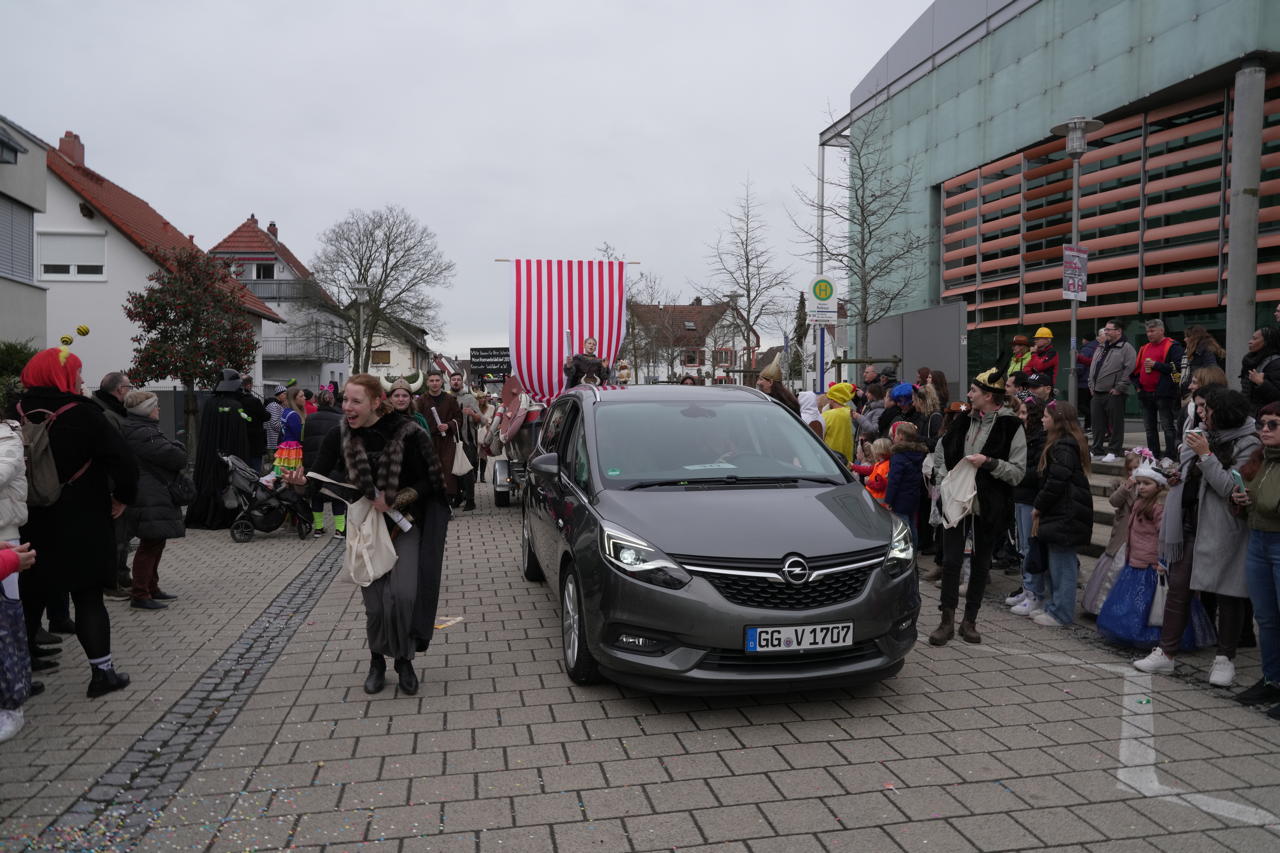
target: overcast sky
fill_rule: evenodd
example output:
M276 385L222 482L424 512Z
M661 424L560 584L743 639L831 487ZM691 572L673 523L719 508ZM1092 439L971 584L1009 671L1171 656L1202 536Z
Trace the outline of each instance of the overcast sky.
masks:
M76 2L72 0L0 0L8 83L0 96L0 113L54 144L66 129L82 135L88 166L143 198L207 250L251 214L278 222L281 239L306 262L314 256L320 231L353 209L401 204L437 233L442 251L458 265L453 289L441 294L448 331L434 347L465 358L467 347L506 345L510 267L492 259L518 257L588 258L606 240L686 297L707 277L707 245L713 242L748 177L764 207L775 248L802 288L812 275L785 215L796 185L811 190L817 136L831 115L846 112L850 90L928 5L927 0L801 2L438 2L219 0L215 2Z

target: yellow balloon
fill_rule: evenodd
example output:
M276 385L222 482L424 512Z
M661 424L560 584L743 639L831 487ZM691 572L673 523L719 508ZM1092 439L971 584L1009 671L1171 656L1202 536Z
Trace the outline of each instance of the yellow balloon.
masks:
M60 337L60 343L64 346L70 346L73 342L73 337L70 335L64 335Z
M77 334L83 337L89 335L90 329L87 325L81 324L76 329Z

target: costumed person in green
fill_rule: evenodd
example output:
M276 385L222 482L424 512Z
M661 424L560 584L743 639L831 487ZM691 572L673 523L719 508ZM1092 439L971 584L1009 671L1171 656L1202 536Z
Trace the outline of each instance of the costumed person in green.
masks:
M213 395L203 406L198 434L194 477L198 495L187 511L185 523L189 528L228 529L238 510L229 510L224 506L222 494L228 484L229 468L219 455L234 455L243 461L249 459L248 430L252 418L244 411L240 394L242 381L239 373L232 369L222 369L222 378L215 387Z

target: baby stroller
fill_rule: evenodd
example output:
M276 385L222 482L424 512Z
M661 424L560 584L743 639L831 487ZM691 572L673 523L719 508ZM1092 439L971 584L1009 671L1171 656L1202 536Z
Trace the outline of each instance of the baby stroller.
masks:
M292 523L299 539L305 540L312 533L312 522L302 496L278 479L270 488L259 480L259 474L235 455L221 455L229 470L229 480L224 496L225 506L239 512L230 527L231 538L238 543L250 542L256 531L268 533L279 529L287 520Z

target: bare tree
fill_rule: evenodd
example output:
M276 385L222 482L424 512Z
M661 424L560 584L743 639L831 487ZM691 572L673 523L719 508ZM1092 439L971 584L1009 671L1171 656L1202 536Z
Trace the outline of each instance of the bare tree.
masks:
M842 169L825 183L822 201L796 188L796 195L808 211L804 223L790 215L811 259L822 259L825 268L838 271L849 283L849 309L855 326L857 358L868 358L868 327L892 313L900 299L915 288L922 273L924 254L929 242L928 234L910 227L907 221L918 171L915 159L896 165L890 154L882 106L854 120L849 130L847 147L842 152ZM828 223L818 228L819 214Z
M336 330L350 348L354 372L366 372L375 335L386 331L389 320L400 320L422 328L432 335L439 335L445 326L439 314L439 303L431 291L451 286L455 265L439 250L435 234L406 210L393 204L376 211L355 210L320 235L321 247L311 267L317 281L338 302Z
M746 181L735 210L726 212L728 227L711 247L710 266L712 284L696 287L701 296L715 302L728 302L738 310L731 312L744 345L745 362L743 368L751 368L754 348L762 319L777 312L779 294L789 285L789 272L779 267L767 240L767 224L753 196L751 184Z
M678 299L677 293L665 287L661 275L643 270L633 275L628 268L626 279L627 336L619 350L621 357L630 363L637 378L656 374L659 366L671 362L675 335L670 318L663 312L648 310L647 306L669 305ZM596 250L604 259L614 261L623 259L622 252L606 241Z

